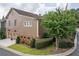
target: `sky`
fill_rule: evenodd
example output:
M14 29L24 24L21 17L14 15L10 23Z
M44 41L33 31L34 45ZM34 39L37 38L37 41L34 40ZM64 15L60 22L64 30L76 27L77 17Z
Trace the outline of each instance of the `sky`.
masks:
M67 3L0 3L0 19L4 16L6 16L10 9L11 8L15 8L19 9L33 13L39 14L43 14L42 15L46 13L48 11L54 10L59 7L63 9L65 8ZM79 3L68 3L68 9L75 8L79 8Z

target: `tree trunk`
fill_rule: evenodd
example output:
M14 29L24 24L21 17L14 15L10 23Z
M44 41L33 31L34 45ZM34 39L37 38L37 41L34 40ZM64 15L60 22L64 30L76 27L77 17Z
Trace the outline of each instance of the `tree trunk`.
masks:
M56 51L57 51L59 47L58 40L56 37Z

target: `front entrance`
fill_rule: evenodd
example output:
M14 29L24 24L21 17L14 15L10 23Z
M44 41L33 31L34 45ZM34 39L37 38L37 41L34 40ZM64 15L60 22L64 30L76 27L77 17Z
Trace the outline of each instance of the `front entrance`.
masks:
M17 39L15 38L17 38L17 34L14 32L8 32L7 34L7 38Z
M11 38L16 39L17 37L16 33L14 32L13 31Z

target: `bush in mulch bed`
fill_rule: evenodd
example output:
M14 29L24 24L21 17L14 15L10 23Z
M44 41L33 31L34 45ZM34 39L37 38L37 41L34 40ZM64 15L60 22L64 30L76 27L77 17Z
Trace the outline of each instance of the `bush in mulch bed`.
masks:
M16 39L16 44L19 44L20 43L20 39L19 35Z
M59 48L70 48L74 46L74 43L69 42L65 41L67 42L64 41L60 41L62 42L59 42Z

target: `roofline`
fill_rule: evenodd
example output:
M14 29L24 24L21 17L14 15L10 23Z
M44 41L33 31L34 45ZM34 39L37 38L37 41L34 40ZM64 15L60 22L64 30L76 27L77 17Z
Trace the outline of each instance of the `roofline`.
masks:
M5 17L6 19L8 17L12 10L14 10L19 14L16 10L20 10L19 9L13 8L11 8ZM32 14L38 16L33 18L41 19L40 18L40 16L34 13L29 12L21 10L19 11L21 11ZM29 16L32 17L34 16ZM27 14L26 16L28 16ZM21 14L20 13L20 15L21 15Z

